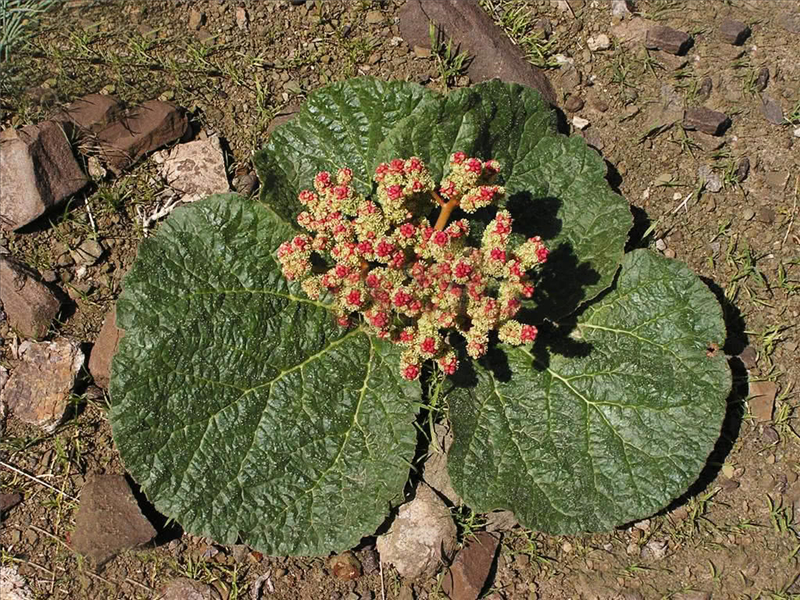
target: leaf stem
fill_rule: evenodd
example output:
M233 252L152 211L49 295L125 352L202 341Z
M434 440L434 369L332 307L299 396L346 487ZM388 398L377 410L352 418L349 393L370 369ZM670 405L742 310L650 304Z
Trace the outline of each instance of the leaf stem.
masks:
M435 231L442 231L446 226L452 212L459 204L458 199L454 198L442 205L441 211L434 227Z

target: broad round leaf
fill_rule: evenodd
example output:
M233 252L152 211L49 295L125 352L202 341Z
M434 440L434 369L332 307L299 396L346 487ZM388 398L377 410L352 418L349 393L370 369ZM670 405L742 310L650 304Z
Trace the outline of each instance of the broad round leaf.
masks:
M455 439L449 455L449 469L455 489L474 510L510 509L526 527L561 534L603 530L651 515L686 490L698 476L720 433L732 377L723 352L708 349L724 345L725 329L719 303L703 283L683 264L640 249L625 256L616 287L580 315L572 335L547 348L536 345L533 352L520 348L501 347L470 372L460 373L460 384L448 396Z
M270 554L318 555L351 547L378 527L402 492L416 440L412 420L420 394L420 385L399 378L397 351L393 345L371 338L358 329L347 331L337 327L325 303L309 301L298 287L283 279L273 251L292 230L269 209L236 196L216 196L176 211L150 240L143 242L118 303L118 324L127 330L113 363L111 389L113 434L125 465L159 511L178 521L187 531L228 544L240 540Z

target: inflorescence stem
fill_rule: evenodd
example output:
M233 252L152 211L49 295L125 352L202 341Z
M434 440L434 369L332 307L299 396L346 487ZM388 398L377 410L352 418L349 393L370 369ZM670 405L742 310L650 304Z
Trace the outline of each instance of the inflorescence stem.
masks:
M459 202L457 198L454 198L443 204L440 198L437 197L441 205L441 211L435 224L434 228L436 231L440 231L444 230L454 209L459 206Z

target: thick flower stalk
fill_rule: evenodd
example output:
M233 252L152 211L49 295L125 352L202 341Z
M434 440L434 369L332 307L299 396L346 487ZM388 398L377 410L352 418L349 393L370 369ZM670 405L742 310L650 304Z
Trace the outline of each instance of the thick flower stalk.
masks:
M470 224L467 219L449 220L457 207L469 214L496 203L506 191L494 182L501 168L497 160L482 161L458 151L450 157L450 172L438 188L420 158L396 159L378 166L374 178L378 186L374 201L364 198L351 186L353 171L342 167L334 176L327 172L318 173L314 181L315 190L303 190L297 197L306 209L297 216L297 223L309 233L298 234L278 247L278 257L287 280L300 282L305 293L314 300L328 293L333 297L339 324L348 327L359 314L369 332L405 347L400 366L403 378L418 379L423 361L433 359L446 374L453 374L460 364L447 336L453 329L465 337L468 356L478 359L487 352L490 333L495 329L501 342L518 345L534 341L537 328L514 320L524 298L530 298L535 290L529 273L547 259L548 250L537 236L511 249L512 217L508 211L499 210L484 232L480 248L467 245ZM434 226L425 216L432 202L441 208Z

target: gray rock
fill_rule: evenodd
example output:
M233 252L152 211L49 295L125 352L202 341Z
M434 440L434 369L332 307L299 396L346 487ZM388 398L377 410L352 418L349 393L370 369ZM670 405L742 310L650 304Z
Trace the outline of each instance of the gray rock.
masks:
M782 125L784 121L783 111L779 103L770 97L768 96L762 96L762 113L768 122L773 123L773 124Z
M184 111L172 103L160 101L148 101L131 111L124 117L98 132L95 140L100 156L114 173L118 174L136 162L146 154L183 137L188 128L188 120Z
M91 239L87 239L80 244L76 249L71 252L71 255L73 259L78 266L91 266L95 264L100 260L106 250L101 243L96 240Z
M78 374L83 366L85 358L79 344L63 338L58 338L54 341L41 343L26 341L21 344L19 350L20 359L12 363L12 373L0 394L0 403L4 403L12 415L22 421L39 427L51 433L62 421Z
M240 6L235 9L235 18L237 26L240 30L245 31L248 29L249 23L249 15L245 7Z
M431 577L438 571L442 563L452 556L456 548L457 530L449 510L436 494L427 484L420 482L417 487L415 499L401 506L389 532L377 538L376 545L383 562L393 564L401 576L408 579Z
M519 525L519 523L512 511L504 510L499 510L488 513L485 514L486 519L485 528L487 532L499 532L508 531Z
M649 49L658 49L677 55L685 53L691 45L692 41L691 37L685 32L668 27L657 25L647 31L645 39L645 46Z
M25 579L17 572L17 567L13 565L0 567L0 597L3 600L34 600L34 596Z
M737 176L737 181L740 183L747 179L750 169L750 161L748 157L742 157L738 163L736 172Z
M13 230L27 225L70 196L80 190L89 182L76 160L67 137L60 124L53 121L46 121L36 125L32 125L16 130L9 129L0 133L0 217L0 229Z
M719 192L723 186L720 176L708 165L699 166L697 173L699 179L705 182L705 189L713 193Z
M778 21L786 31L796 34L800 34L800 12L786 12L778 18Z
M725 42L734 45L741 45L747 38L750 34L750 29L745 23L729 18L724 18L720 24L719 30L720 36Z
M37 339L45 336L52 321L58 313L62 303L51 289L39 280L35 272L23 264L6 255L0 255L0 301L3 305L9 324L23 336Z
M191 579L185 578L178 578L169 583L162 591L159 597L163 600L222 600L219 592L213 587Z
M613 17L624 18L631 16L631 13L627 4L627 0L611 0L611 8Z
M438 448L431 444L428 456L424 464L423 479L429 486L454 506L462 505L462 500L453 488L447 467L447 454L453 441L453 435L452 431L447 423L439 423L434 426Z
M743 350L738 356L741 361L746 369L750 370L756 367L757 363L758 354L756 349L751 345L747 345Z
M730 126L730 119L723 113L703 107L693 107L686 110L684 115L683 124L684 128L692 130L697 130L707 134L716 136L721 135Z
M74 550L94 561L96 565L101 566L122 550L141 546L154 538L157 532L142 513L129 485L123 475L98 475L81 489L81 501L76 520L75 529L71 537L71 545Z
M183 202L190 202L213 194L230 192L230 188L225 167L224 156L218 136L214 135L203 139L177 145L168 152L157 153L155 160L161 163L159 169L161 176L169 187L183 195Z
M641 549L641 556L644 558L656 561L665 558L668 551L668 542L665 540L652 539Z
M580 111L584 106L584 100L580 96L572 95L566 100L564 106L565 110L574 113Z
M439 0L432 2L421 0L410 0L398 11L400 34L409 46L430 46L429 24L432 20L441 36L445 40L452 38L460 47L462 52L466 52L474 57L468 68L468 75L473 82L483 82L494 78L523 84L539 91L547 102L556 105L555 91L544 73L530 64L519 47L514 45L500 28L495 25L491 17L480 6L477 0Z

